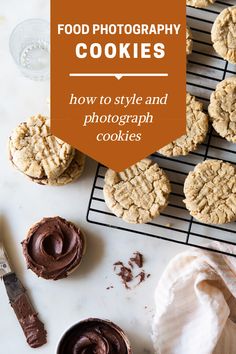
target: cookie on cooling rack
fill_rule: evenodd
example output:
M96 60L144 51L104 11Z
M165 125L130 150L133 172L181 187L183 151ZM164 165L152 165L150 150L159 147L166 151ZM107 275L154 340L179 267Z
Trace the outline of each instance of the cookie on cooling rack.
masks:
M198 220L207 224L225 224L236 220L236 168L229 163L218 160L207 160L202 163L198 164L193 171L190 172L186 179L184 184L185 204L191 215Z
M169 193L171 189L169 181L163 170L149 159L144 159L122 172L118 173L110 169L105 173L105 184L103 189L105 201L109 209L117 216L129 223L137 224L141 224L149 222L160 214L161 211L167 206Z
M231 63L236 64L236 5L231 7L227 8L220 13L216 19L213 25L212 30L212 35L211 33L212 38L213 46L216 52L223 58Z
M187 5L198 8L204 8L214 3L217 0L186 0L186 5Z
M192 33L189 27L187 25L186 32L186 54L189 55L192 53L193 44L192 37Z
M203 111L203 104L200 102L193 96L187 93L186 98L186 134L177 139L159 150L160 153L168 157L173 156L187 155L190 152L196 150L199 144L203 143L206 137L208 130L208 117Z
M208 110L214 128L219 135L231 142L236 143L236 76L225 79L216 86L216 91L212 93Z

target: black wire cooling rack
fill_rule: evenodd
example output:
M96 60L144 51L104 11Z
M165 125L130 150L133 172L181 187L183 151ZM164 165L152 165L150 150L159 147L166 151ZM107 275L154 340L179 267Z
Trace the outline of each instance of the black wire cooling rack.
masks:
M128 224L111 213L106 206L103 196L103 189L104 177L106 170L104 166L98 165L89 203L87 215L87 221L95 224L143 235L178 243L197 247L205 249L211 250L210 241L222 241L227 244L232 245L236 245L236 223L231 223L221 226L209 225L203 224L192 218L184 206L183 183L189 171L194 169L194 166L206 159L221 159L236 164L236 145L232 144L221 138L212 130L209 133L205 143L200 146L198 150L185 157L175 158L167 158L157 153L153 153L152 157L166 172L172 184L172 191L168 206L160 217L145 225L138 225ZM214 91L217 84L225 78L236 74L236 67L228 63L219 57L215 52L212 46L211 39L211 28L216 17L224 8L231 6L236 5L236 1L218 1L213 5L205 9L196 9L187 7L187 21L193 34L194 42L194 48L193 52L189 57L187 71L187 81L188 91L200 99L207 109L209 102L210 94ZM236 254L232 254L227 252L219 252L235 256Z

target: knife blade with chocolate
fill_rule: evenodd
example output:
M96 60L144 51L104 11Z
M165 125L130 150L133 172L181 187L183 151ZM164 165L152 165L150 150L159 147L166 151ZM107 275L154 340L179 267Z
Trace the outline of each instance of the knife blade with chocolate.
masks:
M44 327L44 324L39 320L38 315L30 301L25 288L17 277L16 273L12 271L3 245L0 241L0 276L3 280L10 303L22 328L28 344L33 348L39 347L46 343L47 339L47 333Z

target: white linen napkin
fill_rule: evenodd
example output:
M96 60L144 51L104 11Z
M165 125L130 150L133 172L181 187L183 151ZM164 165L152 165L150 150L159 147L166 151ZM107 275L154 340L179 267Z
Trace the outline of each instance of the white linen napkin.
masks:
M236 258L204 250L196 249L191 249L173 258L167 267L160 280L155 292L155 297L156 311L153 323L153 333L152 337L156 354L236 354ZM226 252L236 254L236 247L218 242L213 242L210 247Z

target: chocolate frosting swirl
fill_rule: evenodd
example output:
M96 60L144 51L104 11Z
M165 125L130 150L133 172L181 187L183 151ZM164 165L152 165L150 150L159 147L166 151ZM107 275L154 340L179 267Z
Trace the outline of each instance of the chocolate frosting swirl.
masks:
M111 322L101 320L97 319L89 319L79 323L70 329L65 335L62 339L60 346L59 344L58 354L127 354L131 353L128 342L126 344L125 336L122 330Z
M52 279L56 280L67 276L69 272L73 270L80 262L83 255L84 247L84 240L81 231L73 224L60 217L44 218L30 229L26 239L22 242L23 248L23 252L29 268L33 270L37 275L46 279Z

